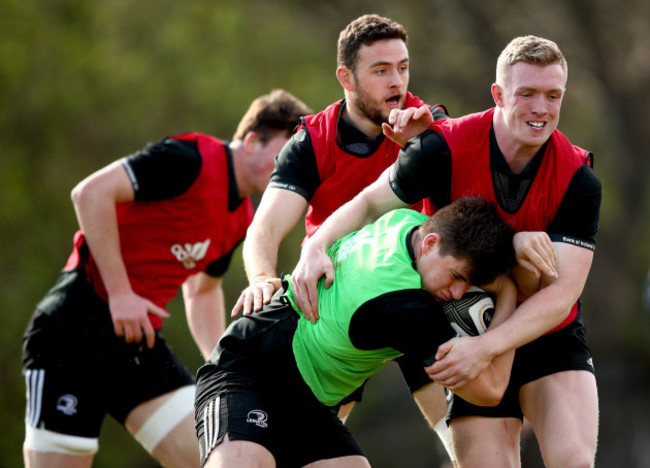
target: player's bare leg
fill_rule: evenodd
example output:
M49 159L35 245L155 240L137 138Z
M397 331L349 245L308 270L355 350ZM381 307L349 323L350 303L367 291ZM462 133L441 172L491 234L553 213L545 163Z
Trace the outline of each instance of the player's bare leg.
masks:
M128 415L125 426L151 454L155 458L165 467L187 467L200 466L198 441L196 437L193 401L193 387L184 387L174 392L171 392L148 401L138 406Z
M94 455L73 455L55 452L42 452L31 450L24 448L23 451L25 468L91 468Z
M414 392L413 396L420 410L429 424L431 428L435 431L444 447L454 467L456 459L451 441L451 436L445 420L447 412L446 394L443 386L433 382L422 387Z
M322 460L306 465L302 468L369 468L371 466L366 458L360 455L349 456L330 459L326 460Z
M519 436L521 428L521 421L516 418L493 418L472 416L453 419L450 424L451 435L458 466L462 468L467 467L496 468L517 468L521 466L520 457Z
M598 399L595 375L586 371L565 371L541 378L522 387L520 395L523 410L536 435L545 464L549 467L593 467L597 445L598 429Z
M276 464L273 456L266 448L259 444L248 441L230 441L226 433L223 441L216 446L209 454L205 464L205 468L253 467L258 468L275 468Z

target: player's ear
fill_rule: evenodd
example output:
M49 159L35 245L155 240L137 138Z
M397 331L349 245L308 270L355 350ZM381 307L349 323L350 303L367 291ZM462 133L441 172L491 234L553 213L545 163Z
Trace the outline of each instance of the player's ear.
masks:
M439 248L442 240L442 238L440 234L436 232L433 232L426 235L422 240L422 250L423 254L427 253L435 247Z
M353 92L355 91L354 86L354 77L352 72L346 65L342 65L337 67L336 74L338 80L341 85L345 90Z
M491 87L491 91L494 102L496 106L502 107L503 105L503 88L499 85L497 83L493 83Z
M257 146L261 141L259 135L254 131L248 131L244 137L243 141L243 145L245 150L247 154L251 154L255 152Z

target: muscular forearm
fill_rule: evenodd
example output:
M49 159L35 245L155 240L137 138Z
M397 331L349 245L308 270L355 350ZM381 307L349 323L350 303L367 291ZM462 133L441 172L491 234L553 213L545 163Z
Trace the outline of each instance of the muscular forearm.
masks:
M243 257L246 274L250 284L259 281L264 281L277 276L277 263L279 247L282 241L297 224L305 210L307 202L303 197L297 194L283 189L267 188L263 196L252 223L247 232L247 236L243 246Z
M248 280L251 284L257 281L262 281L276 277L278 249L279 242L269 240L269 235L264 231L259 230L249 231L243 246L243 256L245 269Z
M585 249L567 244L558 243L554 246L558 253L557 265L558 278L552 278L545 275L538 291L534 293L519 306L513 315L500 326L490 330L479 338L488 342L497 355L503 352L514 349L534 340L557 326L567 317L571 309L582 293L591 265L593 257L593 252Z
M499 326L489 330L479 338L489 343L487 348L491 350L493 355L497 356L503 353L517 348L538 338L558 325L566 318L577 298L564 296L560 289L551 286L541 290L522 303L511 317Z
M349 202L345 204L333 213L310 239L312 246L324 250L328 248L338 239L374 221L380 216L393 209L407 206L395 195L390 187L388 179L388 169L374 183L367 187Z

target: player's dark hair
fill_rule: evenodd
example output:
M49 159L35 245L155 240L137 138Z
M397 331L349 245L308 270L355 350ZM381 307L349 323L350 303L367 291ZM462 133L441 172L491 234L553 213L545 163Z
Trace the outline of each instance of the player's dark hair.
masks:
M289 137L300 123L300 117L312 113L311 109L290 93L281 89L276 89L268 94L256 98L251 104L241 120L234 135L232 140L241 140L248 132L253 131L257 133L262 143L266 143L279 134L283 134Z
M515 265L516 261L513 245L514 230L505 222L499 214L495 204L491 203L480 197L467 197L459 199L439 210L420 227L420 233L423 237L432 232L438 233L442 237L440 255L451 255L456 258L469 260L470 266L468 273L470 281L474 284L481 285L492 282L498 275L506 272Z
M369 45L379 40L388 39L402 39L406 45L408 41L407 32L403 26L393 20L374 14L368 14L360 17L353 21L340 33L337 48L337 62L339 66L344 65L354 73L357 64L358 52L363 45Z

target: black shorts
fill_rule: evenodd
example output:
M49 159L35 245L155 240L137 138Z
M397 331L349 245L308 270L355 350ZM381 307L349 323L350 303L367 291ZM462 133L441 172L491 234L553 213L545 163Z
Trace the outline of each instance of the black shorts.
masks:
M508 417L523 419L523 415L519 400L519 390L524 385L545 376L569 370L584 370L595 374L591 352L585 341L586 334L584 325L581 319L580 307L578 317L569 325L559 330L540 337L516 350L510 380L502 401L496 407L484 407L472 405L453 393L451 398L448 418L452 419L465 416Z
M198 371L195 406L196 425L200 448L202 466L210 453L223 439L226 433L230 440L246 440L262 445L273 454L278 467L300 467L315 461L353 455L362 455L362 451L349 431L338 418L336 409L318 401L300 375L294 359L291 346L297 315L290 305L282 304L276 294L273 301L260 312L234 321L225 333L208 363Z
M109 414L122 424L131 410L142 403L163 394L194 383L193 377L173 354L162 336L157 331L154 348L150 349L141 343L128 344L115 334L107 303L97 296L88 282L83 269L62 273L56 284L39 304L29 323L23 338L23 370L26 380L28 396L26 421L29 425L64 434L97 439L104 416Z

